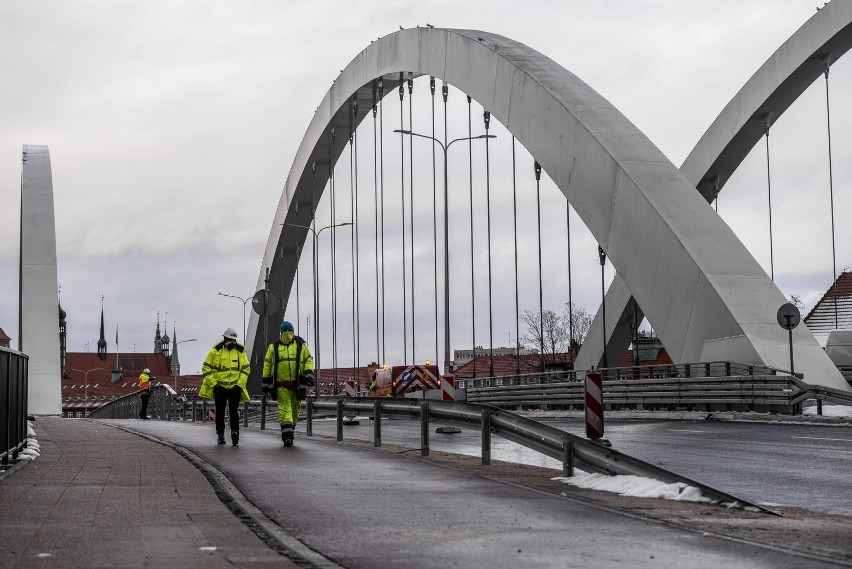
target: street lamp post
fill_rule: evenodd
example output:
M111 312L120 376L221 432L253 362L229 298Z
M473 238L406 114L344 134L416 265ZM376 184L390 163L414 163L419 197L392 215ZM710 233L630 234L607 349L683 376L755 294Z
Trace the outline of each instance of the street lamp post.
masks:
M95 371L101 370L104 368L96 368L84 371L79 369L74 368L69 368L73 371L76 371L84 374L84 413L83 415L85 419L88 409L87 387L88 383L88 373Z
M354 225L354 222L345 222L337 224L329 225L317 230L308 225L303 225L292 223L285 223L281 225L300 228L309 230L313 235L313 284L314 336L315 355L317 375L317 382L319 379L319 371L321 367L319 330L319 320L318 298L319 294L318 279L318 256L317 251L318 237L324 230L337 227L348 226ZM319 393L319 385L317 385L317 393ZM335 391L337 391L337 386L335 383Z
M173 367L172 369L174 377L174 389L177 394L178 389L177 382L177 377L176 368ZM180 344L188 342L193 342L198 340L196 339L190 339L186 340L178 341L175 347L175 351L177 348Z
M243 304L243 340L245 344L246 340L246 303L253 298L252 297L244 298L234 295L226 294L220 292L216 293L221 296L233 298L240 300Z
M444 328L445 338L444 363L445 373L449 372L450 353L449 296L449 272L448 217L448 173L447 169L448 159L448 149L454 143L460 141L493 138L497 136L488 134L474 136L457 138L452 140L445 145L437 138L403 129L396 129L393 132L431 140L442 148L444 160L444 266L445 270L444 277Z

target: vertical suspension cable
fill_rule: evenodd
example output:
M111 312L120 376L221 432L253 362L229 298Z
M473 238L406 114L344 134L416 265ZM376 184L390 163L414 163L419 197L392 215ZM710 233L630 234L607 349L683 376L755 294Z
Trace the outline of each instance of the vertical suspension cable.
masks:
M536 182L537 216L538 248L538 265L539 287L539 323L540 345L540 372L545 372L544 343L544 324L543 301L542 265L541 212L540 189L541 165L536 161L534 163L534 170Z
M359 249L358 190L358 139L357 135L358 115L359 106L356 99L353 108L353 121L352 130L354 158L354 189L353 193L354 213L353 221L354 239L354 272L355 290L353 294L353 302L356 306L356 326L355 337L356 367L360 369L360 342L361 338L360 303L360 260ZM360 371L355 379L360 386Z
M333 370L332 375L334 384L333 391L333 395L338 395L338 391L337 370L338 366L337 351L337 290L336 267L336 226L336 213L335 196L336 182L334 173L335 169L334 152L336 133L335 127L332 125L331 134L331 151L329 159L330 195L331 210L330 214L331 220L331 236L330 241L331 245L332 311L332 354Z
M316 360L315 364L316 374L316 392L319 393L320 387L320 379L321 357L319 333L319 298L318 275L318 259L316 225L316 209L317 209L315 185L316 169L316 163L314 160L311 164L311 227L313 239L312 238L313 298L314 322L314 346L316 353Z
M383 142L383 99L384 93L383 78L380 77L378 81L379 97L379 142L380 168L380 198L381 220L380 226L381 244L381 300L382 304L381 311L381 326L382 346L380 366L387 363L385 317L384 303L386 298L385 281L384 240L384 165Z
M774 282L774 256L773 243L772 220L771 184L770 167L769 134L770 126L768 118L765 124L766 156L767 166L767 181L768 199L769 221L769 233L770 255L770 260L771 278Z
M403 363L408 366L407 349L407 334L408 330L407 323L407 280L406 276L407 270L406 258L405 211L405 187L404 164L404 149L405 135L400 132L400 158L401 162L400 171L401 212L402 240L402 273L403 325ZM400 72L399 94L400 106L400 130L404 130L404 74Z
M485 132L486 168L486 188L487 222L487 236L488 240L487 245L488 267L488 301L489 323L489 376L494 377L493 328L492 289L491 236L491 218L490 195L490 170L489 133L491 113L485 110L483 115Z
M375 275L376 297L376 364L380 367L382 363L381 354L380 331L380 318L379 314L380 306L380 300L379 295L380 291L379 268L379 224L378 177L378 167L377 110L376 94L377 84L374 80L373 85L373 104L372 108L374 141L373 153L374 159L374 204L375 222L374 226L375 240Z
M830 197L831 217L832 255L833 282L832 282L834 306L835 328L839 328L839 323L837 297L836 245L835 236L835 221L833 191L832 153L831 142L830 104L829 93L829 61L824 61L824 74L825 78L827 131Z
M520 363L519 312L519 297L518 274L518 247L517 224L517 195L516 172L516 140L514 136L512 138L512 177L513 199L513 221L514 267L515 287L516 331L516 374L520 376Z
M357 346L356 323L356 295L355 290L356 286L355 265L355 242L354 238L355 222L354 168L354 120L350 114L349 144L350 154L350 219L351 224L350 228L350 251L351 273L352 301L352 312L351 325L353 356L353 374L359 383L360 377L357 373Z
M566 197L566 225L567 247L568 288L569 333L569 356L572 370L573 369L574 359L574 311L572 293L572 263L571 240L571 225L570 221L571 213L571 206Z
M444 142L443 146L444 160L444 277L445 284L444 289L444 309L445 313L444 322L444 340L445 344L444 363L445 372L449 373L455 370L451 367L450 350L451 350L450 337L451 332L449 315L450 305L449 266L449 252L448 248L449 236L449 226L448 209L449 211L447 184L448 175L447 166L447 143L448 137L447 116L448 86L445 81L442 85L442 95L444 106Z
M300 335L300 304L299 283L300 279L299 272L299 257L298 252L294 252L294 262L296 269L296 310L297 314L296 333ZM284 249L282 246L282 266L283 264L283 257Z
M476 322L475 301L475 282L474 259L474 207L473 184L472 157L472 129L471 98L468 94L467 98L468 108L468 119L469 135L468 139L469 153L469 183L470 205L470 248L471 290L472 338L473 350L472 354L473 370L473 378L476 378L476 365L477 349L475 335Z
M413 141L413 137L409 137L409 168L410 176L409 189L410 193L409 198L409 208L410 214L409 225L410 237L409 241L411 265L411 305L412 327L412 358L411 363L416 364L416 332L415 299L416 282L415 273L414 244L414 182ZM413 82L412 73L409 71L407 80L409 99L409 130L413 133Z
M437 226L437 193L436 162L435 145L432 143L432 164L433 186L433 243L434 265L434 319L435 341L435 364L437 365L439 361L438 315L438 271ZM434 140L436 134L435 127L435 79L432 75L430 79L432 131L432 136Z

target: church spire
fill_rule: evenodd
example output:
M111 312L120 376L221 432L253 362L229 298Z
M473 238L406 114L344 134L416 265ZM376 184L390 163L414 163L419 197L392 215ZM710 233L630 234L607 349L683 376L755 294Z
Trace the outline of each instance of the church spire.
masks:
M100 337L97 343L98 349L98 358L103 361L105 361L107 357L107 343L105 339L104 312L104 308L103 304L104 298L102 294L102 305L100 327Z
M178 343L176 335L176 330L173 326L172 343L172 349L170 361L170 366L172 375L175 376L180 375L180 365L178 353Z
M158 310L157 315L157 320L155 336L154 341L154 353L161 353L162 349L161 339L160 324L160 315Z

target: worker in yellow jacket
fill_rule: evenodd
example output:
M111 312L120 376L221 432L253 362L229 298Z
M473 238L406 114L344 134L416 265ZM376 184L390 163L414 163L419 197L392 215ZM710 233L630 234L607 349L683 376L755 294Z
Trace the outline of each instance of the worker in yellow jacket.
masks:
M231 327L223 331L223 339L210 350L202 366L203 381L199 394L200 398L215 400L215 422L217 437L217 444L225 444L224 431L225 431L224 416L226 403L229 411L232 444L236 446L239 441L239 404L250 400L246 387L250 369L245 347L237 342L237 334Z
M150 368L145 368L139 377L140 396L141 400L140 419L147 420L151 418L147 414L147 410L151 393L150 389L151 385Z
M262 390L266 396L276 400L277 404L282 440L285 446L292 446L294 439L294 429L299 417L301 402L305 397L307 387L315 386L313 359L304 340L295 335L292 323L285 321L280 325L280 338L268 347L265 357L262 378Z

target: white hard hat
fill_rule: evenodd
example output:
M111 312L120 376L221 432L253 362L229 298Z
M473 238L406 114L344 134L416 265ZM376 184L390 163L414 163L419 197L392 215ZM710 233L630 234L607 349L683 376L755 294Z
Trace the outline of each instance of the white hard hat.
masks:
M223 336L228 339L231 339L236 340L237 338L237 334L235 330L231 328L227 328L223 333Z
M143 368L143 373L148 374L150 373L150 369L149 368L145 368L144 370Z

